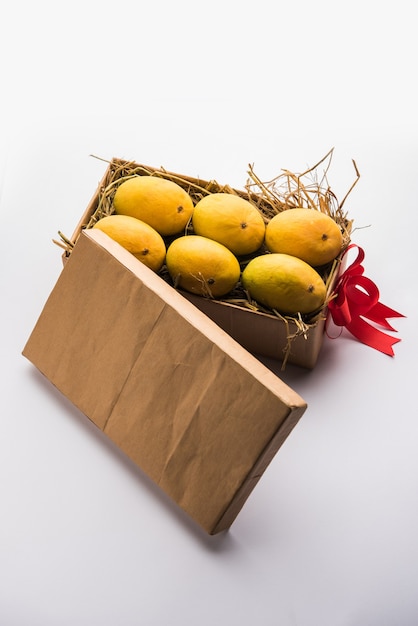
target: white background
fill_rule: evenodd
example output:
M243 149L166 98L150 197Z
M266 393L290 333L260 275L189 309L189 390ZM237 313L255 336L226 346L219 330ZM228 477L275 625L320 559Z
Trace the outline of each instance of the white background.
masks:
M385 2L218 2L201 5L185 2L61 3L41 0L9 3L1 11L0 62L1 307L0 554L0 625L5 626L230 626L415 626L418 622L418 427L416 401L417 322L416 315L418 138L416 80L416 25L410 1ZM310 407L268 469L229 532L212 538L198 531L127 460L20 355L22 349L61 270L61 250L51 242L59 229L70 236L106 167L92 156L119 157L243 187L249 162L264 181L286 168L299 172L317 162L333 146L335 150L329 183L341 199L354 179L353 158L362 175L346 206L356 226L352 240L366 250L365 273L379 286L382 301L407 316L394 322L401 338L393 359L357 342L346 333L336 340L326 339L320 361L312 373L289 368L282 377L306 399Z

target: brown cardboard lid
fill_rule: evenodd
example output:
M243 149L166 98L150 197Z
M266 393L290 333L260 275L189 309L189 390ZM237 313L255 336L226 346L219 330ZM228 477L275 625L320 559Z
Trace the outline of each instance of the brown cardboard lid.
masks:
M153 272L101 231L93 229L82 232L49 297L24 349L23 353L49 380L208 533L214 534L229 527L270 462L306 409L303 399L203 313Z

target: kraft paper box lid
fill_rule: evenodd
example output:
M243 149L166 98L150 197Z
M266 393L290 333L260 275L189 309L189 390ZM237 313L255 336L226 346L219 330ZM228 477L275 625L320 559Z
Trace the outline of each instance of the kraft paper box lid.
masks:
M124 249L98 229L82 232L47 301L23 351L24 355L77 407L155 482L164 492L208 533L213 534L229 528L263 473L306 409L303 399L203 313Z

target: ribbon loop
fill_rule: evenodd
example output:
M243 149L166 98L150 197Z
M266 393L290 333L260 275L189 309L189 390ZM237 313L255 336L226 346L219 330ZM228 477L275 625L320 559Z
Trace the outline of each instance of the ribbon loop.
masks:
M344 256L352 249L357 248L357 256L350 266L345 270L339 278L328 307L333 322L338 326L345 326L349 332L363 343L388 355L394 356L393 345L401 340L398 338L394 338L378 329L375 325L380 326L386 330L397 332L388 322L386 318L403 317L405 316L379 302L379 290L375 283L365 276L362 263L365 256L363 249L352 243L346 249Z

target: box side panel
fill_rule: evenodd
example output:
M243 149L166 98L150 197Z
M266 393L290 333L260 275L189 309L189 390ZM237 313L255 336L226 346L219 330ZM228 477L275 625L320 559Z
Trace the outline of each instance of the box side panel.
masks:
M283 360L289 344L290 346L287 362L309 369L314 367L318 359L322 345L324 329L324 320L320 319L310 327L306 336L300 333L295 323L290 320L287 324L278 318L270 316L225 303L182 292L183 296L186 298L207 315L249 352L277 360Z

